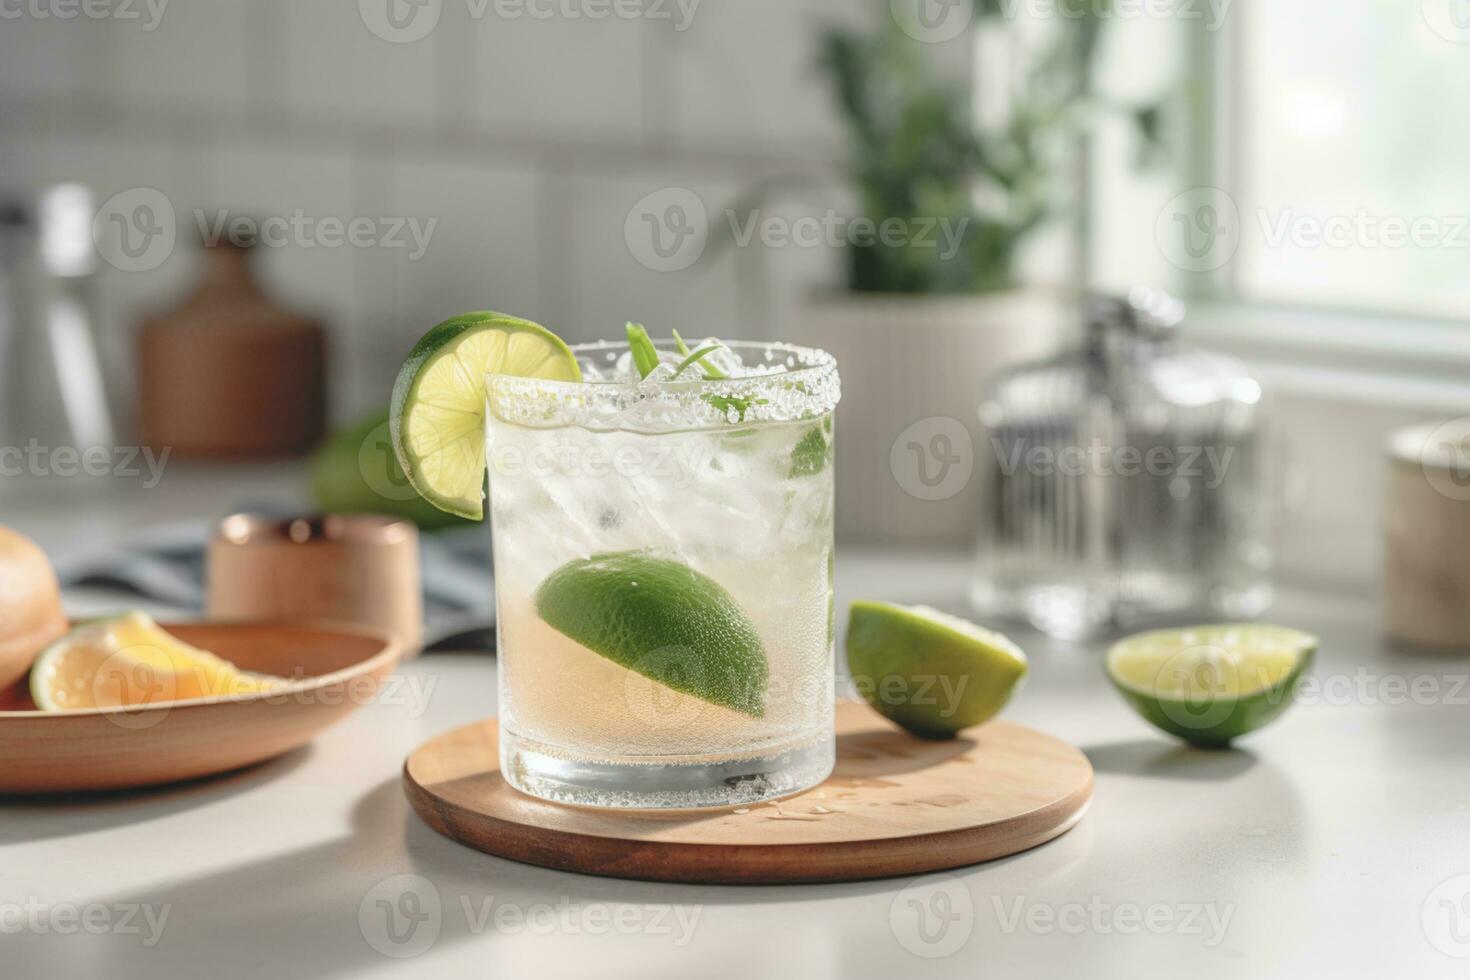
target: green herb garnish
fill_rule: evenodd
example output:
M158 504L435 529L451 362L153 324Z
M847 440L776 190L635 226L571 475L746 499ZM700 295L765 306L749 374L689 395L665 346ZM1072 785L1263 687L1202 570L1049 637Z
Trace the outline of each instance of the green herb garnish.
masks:
M723 346L718 344L711 344L695 352L689 354L676 368L673 378L677 379L685 370L694 364L700 362L711 353Z
M641 378L647 378L660 363L660 357L645 327L628 321L626 325L627 337L633 360Z
M659 363L658 352L644 326L629 322L627 326L627 335L634 362L643 378L647 377ZM728 374L705 360L709 354L724 345L716 343L692 352L677 331L672 332L677 351L685 357L675 371L675 378L693 364L698 364L707 380L728 380ZM701 396L706 402L728 416L731 411L735 412L739 421L743 422L747 413L753 405L769 404L769 399L756 399L746 396L711 394Z
M820 473L827 465L830 453L830 445L821 425L814 425L801 439L792 452L788 478L812 476Z
M723 380L728 378L728 374L716 366L708 363L701 363L701 368L707 380ZM676 329L672 333L679 353L683 355L690 355L690 349Z

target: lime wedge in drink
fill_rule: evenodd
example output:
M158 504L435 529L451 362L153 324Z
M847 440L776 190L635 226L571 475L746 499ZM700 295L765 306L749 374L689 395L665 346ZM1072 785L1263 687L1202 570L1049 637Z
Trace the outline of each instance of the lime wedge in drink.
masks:
M390 427L395 453L408 479L420 495L440 509L474 521L482 519L486 470L484 426L487 374L500 374L574 382L582 380L577 361L565 343L545 328L524 319L492 312L473 312L447 320L426 333L410 352L395 381L390 411Z
M734 599L720 584L682 563L639 552L619 552L571 561L548 576L537 589L535 600L538 613L548 625L597 654L672 689L753 717L763 717L769 663L756 629Z
M1108 678L1143 718L1164 731L1200 747L1221 747L1277 718L1292 701L1299 682L1319 645L1315 637L1289 628L1244 624L1203 626L1149 632L1127 638L1112 646L1105 661Z
M1026 654L1005 636L925 606L911 607L860 600L851 606L846 642L848 664L859 692L876 710L915 735L927 738L948 738L969 727L983 723L1000 712L1029 671Z

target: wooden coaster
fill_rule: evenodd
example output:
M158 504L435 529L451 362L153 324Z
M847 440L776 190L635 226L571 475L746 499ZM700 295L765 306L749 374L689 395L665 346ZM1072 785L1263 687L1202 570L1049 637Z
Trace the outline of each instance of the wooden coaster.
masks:
M1022 726L999 721L953 741L925 741L901 733L865 705L844 703L837 710L838 759L834 774L817 789L779 801L729 809L686 811L619 811L563 806L528 797L511 788L499 773L496 720L492 719L460 728L425 743L410 756L403 771L406 795L421 818L436 831L481 851L529 864L604 876L676 882L754 884L841 881L913 875L977 863L1028 850L1063 834L1081 819L1092 797L1092 769L1086 757L1070 745Z

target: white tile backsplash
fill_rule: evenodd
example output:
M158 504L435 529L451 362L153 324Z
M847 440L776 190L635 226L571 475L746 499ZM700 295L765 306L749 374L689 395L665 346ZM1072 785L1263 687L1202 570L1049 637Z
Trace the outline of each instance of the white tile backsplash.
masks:
M401 10L430 12L454 7L455 1L417 6L390 0L365 0L361 5L353 0L249 0L273 4L281 21L278 26L286 113L310 119L343 119L380 126L399 124L420 127L436 124L439 114L437 61L454 25L440 22L422 38L398 43L375 34L366 21L364 11ZM389 36L413 37L413 33L398 35L378 25Z
M258 278L281 302L309 314L339 314L348 318L357 311L353 269L357 250L349 244L336 245L323 236L323 221L347 222L360 216L353 194L355 159L349 152L307 151L229 139L214 146L214 177L209 192L210 201L188 216L190 236L198 242L201 223L213 233L221 216L247 218L262 223L273 220L271 240L258 247L255 261Z
M649 195L679 193L668 201L678 203L686 192L694 194L682 205L690 222L708 221L694 213L695 200L713 216L739 189L733 184L692 179L686 175L662 173L645 177L581 178L571 180L567 200L570 225L558 230L564 237L559 244L567 259L559 271L571 300L565 326L567 339L586 340L620 335L627 320L645 323L653 334L661 337L677 327L684 336L736 337L746 334L746 310L738 286L734 256L706 247L701 257L686 268L661 271L644 263L659 264L650 249L652 229L640 219L645 212L661 219L668 211L656 197L650 212ZM673 249L674 234L666 227L659 229L665 245Z
M122 24L101 22L79 16L64 20L54 16L40 17L26 14L0 19L0 92L8 99L52 97L86 94L97 75L88 68L91 56L97 52L110 30L114 35Z
M394 213L418 221L422 229L434 224L422 257L414 258L409 251L384 252L396 288L392 334L410 343L439 320L470 310L491 309L536 319L545 315L540 310L543 276L555 270L543 270L539 258L544 231L539 204L539 177L529 168L418 161L402 162L392 166L391 202Z
M817 73L815 37L823 25L853 20L855 5L848 0L741 0L737 3L708 1L699 6L689 28L682 32L660 31L654 39L668 51L671 62L671 120L655 120L657 130L668 132L679 144L728 150L777 149L803 156L830 155L841 140L825 82Z
M108 31L101 53L108 73L109 85L103 95L108 102L125 105L139 104L230 112L243 110L248 102L247 82L249 57L247 19L256 0L249 4L231 0L192 0L166 3L155 23L141 0L134 7L143 13L143 21L101 25Z
M544 6L509 5L497 14L497 3L489 0L482 15L472 19L474 86L474 123L493 132L524 132L580 141L602 140L635 144L643 133L644 60L649 43L647 22L613 17L598 20L532 16L531 9L542 10Z

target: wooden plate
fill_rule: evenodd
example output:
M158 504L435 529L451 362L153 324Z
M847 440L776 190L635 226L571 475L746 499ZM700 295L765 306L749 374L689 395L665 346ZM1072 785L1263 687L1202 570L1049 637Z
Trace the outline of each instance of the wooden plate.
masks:
M0 711L0 793L30 794L115 789L170 782L226 771L269 759L299 746L370 699L398 659L400 647L384 634L349 627L258 624L162 624L167 631L185 642L217 654L242 668L302 680L270 693L179 701L121 709L93 709L69 712Z
M499 774L495 719L460 728L420 746L404 765L405 791L416 812L435 830L476 849L521 862L590 874L660 881L743 884L840 881L918 874L996 859L1040 845L1067 831L1082 818L1092 795L1092 769L1084 754L1064 742L1015 724L996 721L957 741L921 741L898 731L863 704L841 704L837 710L838 760L834 774L817 789L782 801L726 810L625 812L569 807L532 799L510 788Z

